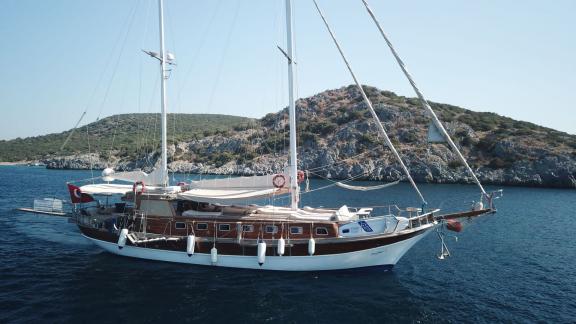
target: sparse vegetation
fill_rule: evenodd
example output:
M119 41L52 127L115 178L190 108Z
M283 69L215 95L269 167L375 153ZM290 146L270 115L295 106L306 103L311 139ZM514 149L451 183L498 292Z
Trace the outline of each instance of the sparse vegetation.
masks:
M544 154L576 157L576 136L486 112L475 112L451 105L429 102L432 107L446 125L454 140L476 168L508 169L518 161L537 161ZM203 144L192 149L185 146L177 146L171 159L201 163L219 167L231 162L249 165L258 157L270 154L286 154L289 143L287 108L275 113L271 113L258 120L241 117L217 115L169 115L169 142L189 142L209 137ZM301 99L297 102L298 143L302 151L333 150L338 158L349 158L353 155L370 151L372 159L382 159L389 151L374 131L372 117L355 85L327 91L309 98ZM137 153L155 153L159 145L159 114L128 114L109 117L82 127L77 130L64 150L58 151L70 131L42 136L0 142L0 161L34 160L55 154L66 155L88 152L88 144L86 133L90 133L90 152L98 152L102 160L110 160L111 155L126 161L134 158ZM430 119L417 98L408 98L367 86L363 86L394 145L404 154L412 152L417 159L426 156L431 146L425 140ZM449 160L445 165L454 172L462 166L458 160ZM437 149L446 150L444 144L437 144ZM441 158L446 161L446 154Z
M159 145L159 114L125 114L108 117L81 127L76 130L68 143L61 152L60 148L72 130L60 133L5 141L0 141L0 161L36 160L53 154L66 155L88 152L88 144L90 144L90 151L106 155L113 151L117 155L123 157L129 157L134 155L138 152L153 152ZM197 137L202 137L230 131L234 128L248 128L256 122L251 118L221 115L198 114L168 114L168 139L170 143L191 140Z

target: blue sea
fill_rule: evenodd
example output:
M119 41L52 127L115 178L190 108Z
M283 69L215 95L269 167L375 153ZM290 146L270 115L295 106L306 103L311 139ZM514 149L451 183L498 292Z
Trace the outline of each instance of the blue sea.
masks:
M76 227L65 219L15 212L14 207L31 207L34 198L53 197L68 198L65 182L90 177L90 171L68 171L18 166L0 166L0 323L68 323L114 322L119 323L199 322L242 323L382 323L386 322L429 323L543 322L576 323L576 190L544 189L505 187L503 198L496 201L498 212L465 224L464 231L446 239L453 257L439 261L440 242L434 232L420 242L390 271L364 271L301 273L270 272L184 265L125 258L103 252L80 235ZM303 204L331 207L345 203L350 206L397 204L419 206L418 199L408 184L400 185L367 193L350 191L334 187L303 195ZM431 206L439 206L444 209L469 208L471 201L479 198L478 189L471 185L420 185ZM330 184L325 181L311 181L311 189ZM185 175L176 175L177 180L189 178Z

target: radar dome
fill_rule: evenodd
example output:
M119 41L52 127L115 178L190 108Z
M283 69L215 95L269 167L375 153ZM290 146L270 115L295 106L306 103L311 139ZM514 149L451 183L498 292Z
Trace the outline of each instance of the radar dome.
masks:
M115 179L111 176L116 172L111 168L105 168L102 172L102 179L107 182L115 181L113 180Z

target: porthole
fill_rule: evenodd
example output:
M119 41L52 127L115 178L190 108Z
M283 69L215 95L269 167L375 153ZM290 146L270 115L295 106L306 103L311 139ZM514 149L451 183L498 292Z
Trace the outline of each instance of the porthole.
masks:
M274 225L267 225L265 228L265 232L269 234L276 234L278 231L278 227Z
M290 227L290 232L291 234L298 235L303 234L303 228L301 227L292 226L294 227Z
M219 224L218 226L218 230L221 231L230 231L230 224Z
M186 229L186 223L184 222L176 222L175 224L175 228L178 229Z
M207 230L208 228L208 224L206 223L199 223L196 225L196 229L199 230Z
M325 227L317 227L316 230L316 235L328 235L328 229Z

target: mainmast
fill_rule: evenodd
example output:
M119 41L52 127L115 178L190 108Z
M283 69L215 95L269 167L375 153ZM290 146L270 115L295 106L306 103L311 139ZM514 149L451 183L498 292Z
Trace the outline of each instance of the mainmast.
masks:
M291 207L294 211L298 208L299 196L299 188L297 176L297 154L296 131L296 112L295 108L293 72L294 56L292 31L293 27L292 18L292 5L291 0L286 0L286 22L287 42L288 76L289 104L289 116L290 138L290 181L291 203Z
M158 4L159 6L159 25L160 47L160 57L161 79L161 167L161 186L168 187L168 183L167 154L167 124L166 101L166 55L164 41L164 32L163 9L163 0L159 0Z

